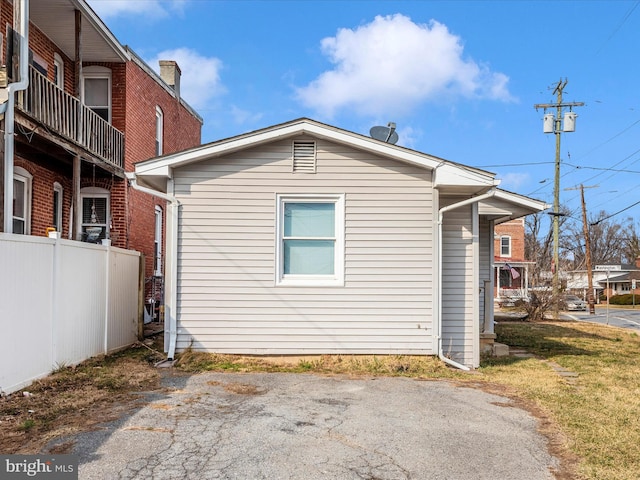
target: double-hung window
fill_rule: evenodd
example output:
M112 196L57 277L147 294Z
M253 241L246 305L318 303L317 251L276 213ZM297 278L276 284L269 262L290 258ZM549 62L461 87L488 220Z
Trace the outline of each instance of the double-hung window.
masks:
M81 225L82 241L90 243L98 243L103 239L109 238L110 213L109 208L110 198L110 194L108 190L97 187L86 187L81 189L81 206L82 210Z
M511 237L509 236L501 236L500 239L500 247L501 251L500 256L503 257L511 257Z
M299 285L338 286L344 284L344 195L279 195L277 199L278 219L277 260L276 284L281 285Z
M156 139L155 143L156 147L156 156L159 156L163 154L163 127L164 129L163 120L163 113L162 109L158 106L156 106L156 133L155 135Z
M30 235L31 205L31 198L32 182L33 176L23 168L14 166L13 185L13 233Z
M86 106L107 122L111 123L111 70L105 67L95 66L83 67L83 101Z
M63 189L60 183L55 182L53 188L53 226L57 232L62 232L63 208Z

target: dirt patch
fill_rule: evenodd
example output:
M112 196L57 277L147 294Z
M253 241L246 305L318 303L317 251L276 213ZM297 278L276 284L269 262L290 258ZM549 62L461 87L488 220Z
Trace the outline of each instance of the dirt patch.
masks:
M160 349L156 350L153 345L139 344L124 352L106 357L97 357L74 367L60 368L48 377L37 381L22 391L0 398L0 451L4 454L31 454L40 453L47 442L55 438L89 430L103 423L117 419L125 412L140 406L141 391L160 390L160 376L153 364L163 358ZM56 446L56 454L68 451L73 445Z
M514 390L507 386L497 384L480 382L466 383L460 382L458 386L476 388L492 394L508 398L512 401L512 403L494 402L496 406L517 408L527 411L538 420L538 430L547 440L547 447L550 454L559 460L559 467L553 470L555 480L573 480L577 478L575 473L580 460L577 456L571 453L568 447L568 441L566 437L560 430L558 426L550 417L550 415L532 401L523 398L517 394Z

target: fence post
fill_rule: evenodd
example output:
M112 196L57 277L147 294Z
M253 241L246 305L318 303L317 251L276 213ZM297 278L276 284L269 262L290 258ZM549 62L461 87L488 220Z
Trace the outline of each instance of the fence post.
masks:
M59 298L58 287L61 282L61 251L60 236L59 232L51 232L48 236L56 241L52 246L53 250L52 275L51 274L52 286L51 293L52 297L51 302L51 333L52 337L51 355L52 357L51 362L52 368L57 368L58 358L58 346L57 329L60 316L59 311Z
M145 257L142 252L139 257L138 291L138 340L144 340L144 320L145 298Z
M109 348L108 336L109 334L109 318L110 312L109 307L111 299L110 276L110 263L111 247L108 245L106 245L105 250L105 290L106 288L105 295L104 332L104 355L108 354Z

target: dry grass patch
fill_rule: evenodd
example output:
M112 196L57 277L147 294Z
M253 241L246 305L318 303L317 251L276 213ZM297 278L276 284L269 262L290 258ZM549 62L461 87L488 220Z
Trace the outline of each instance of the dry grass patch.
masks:
M464 378L468 375L450 368L435 357L396 355L383 356L365 355L320 355L312 357L260 357L214 354L188 350L179 355L175 367L185 372L196 373L208 371L225 372L278 372L301 373L310 372L328 374L409 376L413 377L436 378Z
M123 409L129 408L136 397L133 393L145 389L159 388L159 374L151 363L164 357L150 348L139 345L118 354L94 358L74 367L60 367L48 377L37 381L22 391L0 398L0 451L4 454L20 453L27 454L40 452L44 445L51 439L89 429L100 423L117 418Z
M514 347L523 347L539 358L525 359L510 358L488 360L481 371L487 380L511 387L522 397L530 400L543 409L565 434L567 448L581 459L578 471L582 478L604 480L627 480L639 478L640 466L640 364L640 338L636 333L616 328L587 323L569 322L547 322L543 323L506 323L498 326L499 341ZM555 371L549 361L579 375L569 383Z

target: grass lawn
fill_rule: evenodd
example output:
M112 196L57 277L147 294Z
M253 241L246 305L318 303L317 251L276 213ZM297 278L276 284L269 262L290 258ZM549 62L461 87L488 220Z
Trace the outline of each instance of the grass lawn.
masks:
M485 361L480 371L487 380L512 388L519 396L532 401L545 412L564 434L568 449L580 459L577 469L581 478L604 480L628 480L640 478L640 336L631 331L588 323L572 322L544 323L505 323L497 326L498 340L513 347L521 347L535 354L536 358L520 359L516 357L496 358ZM576 374L575 378L565 379L558 374L558 366Z
M629 480L640 478L640 337L636 333L612 327L576 322L515 322L497 324L498 341L531 353L529 357L515 356L485 359L478 370L468 373L453 369L433 357L383 356L323 356L289 360L206 354L188 351L180 356L176 369L190 375L206 371L270 371L389 375L452 380L512 397L540 418L541 429L550 439L551 451L564 461L558 479ZM158 371L151 364L163 357L159 346L138 346L110 357L94 359L73 368L62 368L26 389L29 393L18 392L0 399L0 453L38 453L49 438L81 431L120 414L140 401L138 391L161 389Z

